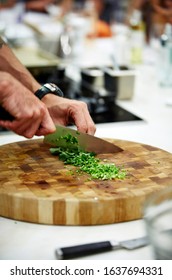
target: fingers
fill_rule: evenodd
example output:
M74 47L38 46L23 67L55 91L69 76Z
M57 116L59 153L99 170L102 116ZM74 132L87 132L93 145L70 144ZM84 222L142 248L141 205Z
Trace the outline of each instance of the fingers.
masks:
M36 96L25 87L17 80L13 77L8 74L4 74L3 79L0 84L1 98L1 103L8 113L9 112L13 117L14 115L14 120L10 121L4 121L0 120L0 125L6 128L6 129L14 131L14 132L27 138L32 138L35 134L39 135L43 135L54 132L55 128L54 124L50 116L47 108L43 102L39 100Z
M87 125L87 128L85 132L89 134L94 135L96 131L96 127L90 115L86 104L84 103L83 109L83 113L85 118L85 121Z
M87 104L81 101L68 99L66 98L58 97L54 95L50 94L43 96L43 101L46 105L53 120L55 124L68 125L66 124L72 123L71 122L75 124L78 130L79 131L93 135L94 135L96 131L96 127L89 113L88 109Z
M0 121L0 125L6 128L6 129L14 131L14 132L27 138L31 138L35 135L39 136L44 135L51 133L55 131L55 126L46 108L45 107L43 111L38 115L38 111L37 113L32 115L32 117L29 115L27 118L26 116L22 118L16 119L13 121Z
M70 112L71 115L78 130L79 131L93 135L94 135L96 131L96 127L89 113L87 106L87 104L81 101L76 101L76 103L74 107L70 107L72 108ZM75 107L76 105L76 109Z
M45 114L43 119L39 127L35 133L35 135L39 136L44 135L46 135L52 133L56 130L56 128L48 112L48 109L46 114Z
M32 138L33 134L33 130L28 128L29 123L28 122L25 123L22 122L24 121L16 120L11 122L9 121L0 121L0 125L6 128L7 129L12 131L19 135L21 135L27 138ZM26 127L26 123L27 123L27 125Z

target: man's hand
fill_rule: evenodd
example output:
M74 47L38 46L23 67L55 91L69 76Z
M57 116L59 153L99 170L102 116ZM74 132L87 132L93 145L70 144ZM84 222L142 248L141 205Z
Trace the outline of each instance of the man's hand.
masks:
M5 108L15 119L12 121L6 121L0 120L0 125L8 129L13 131L18 134L26 137L31 139L35 135L45 135L51 133L55 131L55 127L53 122L51 118L45 105L35 97L33 93L32 93L25 87L9 74L5 72L1 72L0 77L0 102L1 106Z
M63 125L65 126L71 123L76 125L78 131L84 132L93 135L95 134L96 128L94 123L89 113L87 106L87 104L81 101L78 101L64 98L56 96L52 94L46 94L42 99L42 100L46 105L49 111L50 115L56 125L57 124Z

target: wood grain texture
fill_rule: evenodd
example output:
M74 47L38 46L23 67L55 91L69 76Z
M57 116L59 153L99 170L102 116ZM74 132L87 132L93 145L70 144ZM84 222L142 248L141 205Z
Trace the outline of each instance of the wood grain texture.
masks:
M0 215L9 218L28 222L59 225L87 225L108 224L133 220L141 218L143 205L147 197L152 193L172 185L172 154L157 148L143 144L120 140L116 140L108 139L108 141L113 142L125 151L116 154L98 155L101 160L105 158L119 166L123 166L128 172L127 178L123 180L118 179L105 181L97 180L88 180L88 175L71 175L71 169L75 171L75 167L69 166L64 166L63 162L59 161L57 156L50 155L49 146L43 143L42 140L30 140L4 145L0 147Z

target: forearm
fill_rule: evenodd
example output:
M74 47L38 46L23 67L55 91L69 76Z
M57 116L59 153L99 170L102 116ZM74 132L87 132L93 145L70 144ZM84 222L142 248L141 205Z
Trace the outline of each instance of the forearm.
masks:
M0 36L0 70L3 71L7 72L9 73L19 81L32 92L35 92L40 86L40 85L34 78L31 74L26 68L18 59L10 48L4 41Z

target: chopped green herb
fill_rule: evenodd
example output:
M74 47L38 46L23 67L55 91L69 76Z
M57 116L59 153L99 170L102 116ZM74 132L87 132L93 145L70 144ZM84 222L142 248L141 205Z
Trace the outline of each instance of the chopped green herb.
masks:
M99 159L95 158L95 154L94 153L86 152L80 149L78 145L78 141L76 137L75 137L70 134L66 134L68 135L62 136L59 138L62 139L66 141L66 143L73 144L74 144L74 148L71 148L70 144L68 148L57 147L51 148L50 147L50 152L55 155L58 155L60 160L61 160L66 164L75 166L79 168L78 171L84 172L90 175L92 179L98 179L105 180L118 178L116 179L124 179L126 175L126 171L121 169L121 168L112 163L101 163Z

